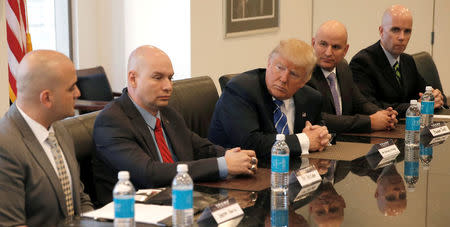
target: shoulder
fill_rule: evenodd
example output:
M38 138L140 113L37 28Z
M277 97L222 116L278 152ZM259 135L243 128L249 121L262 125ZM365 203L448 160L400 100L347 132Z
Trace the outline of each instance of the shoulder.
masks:
M119 100L116 99L111 102L107 105L105 107L98 115L96 118L95 123L95 127L105 123L109 123L120 122L126 119L126 115L122 106L119 101Z
M315 102L322 99L322 96L320 92L313 88L307 85L305 85L305 86L299 89L296 93L296 95L301 95L302 97L306 97L307 100L310 100Z
M224 96L233 95L239 96L250 101L256 98L260 98L261 94L265 91L267 92L267 88L265 82L265 76L266 70L261 68L245 72L235 77L229 81L224 91Z
M355 61L362 60L369 60L376 57L377 53L381 47L379 41L374 44L361 50L356 54L353 57L350 63L351 66Z

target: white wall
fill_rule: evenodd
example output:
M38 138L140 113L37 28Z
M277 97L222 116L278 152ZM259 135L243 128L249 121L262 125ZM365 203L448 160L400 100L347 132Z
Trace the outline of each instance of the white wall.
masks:
M8 66L7 47L6 30L5 7L5 0L0 0L0 31L2 31L0 37L0 94L0 116L3 116L9 107L9 92L8 71Z
M280 29L276 32L253 35L234 38L224 38L224 28L223 1L219 0L207 1L201 1L191 0L191 46L192 50L191 67L191 72L192 76L199 76L208 75L214 80L219 91L218 79L222 74L238 73L259 67L265 67L267 63L267 57L271 50L277 45L280 40L290 38L298 38L303 40L309 42L311 35L311 13L312 11L311 0L286 0L280 1Z
M449 54L450 46L449 48L450 34L450 1L446 0L436 0L435 25L435 43L433 47L433 58L438 69L438 70L445 95L450 95L450 73Z

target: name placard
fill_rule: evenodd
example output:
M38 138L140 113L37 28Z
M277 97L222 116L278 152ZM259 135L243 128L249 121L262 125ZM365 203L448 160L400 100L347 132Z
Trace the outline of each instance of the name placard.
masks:
M425 130L428 129L430 133L433 137L435 137L443 135L448 134L450 133L450 131L447 125L443 122L437 122L435 123L431 123L427 128L426 126Z
M222 200L206 208L200 217L198 221L201 221L212 216L218 225L219 224L220 224L228 221L235 218L243 215L244 213L243 211L235 199L236 198L227 198L229 199Z
M394 161L396 157L400 154L400 152L398 148L391 139L390 139L382 143L376 144L375 144L370 151L366 154L366 158L371 168L376 169L387 165Z
M306 197L316 190L320 186L321 182L322 181L318 181L312 184L302 188L294 200L294 202L296 202Z
M302 187L305 187L310 185L314 183L322 180L322 179L319 173L316 168L312 165L307 167L298 170L298 171L295 172L297 179Z

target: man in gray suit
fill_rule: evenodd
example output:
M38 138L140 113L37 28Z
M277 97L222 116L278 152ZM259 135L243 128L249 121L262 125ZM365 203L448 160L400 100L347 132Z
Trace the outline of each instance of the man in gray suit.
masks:
M58 52L47 50L29 52L22 60L17 70L17 99L6 114L0 121L0 197L2 201L0 205L0 224L8 226L24 225L31 226L55 226L65 220L69 220L74 216L93 209L88 195L83 192L83 186L80 181L78 168L72 139L68 133L58 121L74 114L74 100L81 95L76 85L77 78L74 67L70 59Z

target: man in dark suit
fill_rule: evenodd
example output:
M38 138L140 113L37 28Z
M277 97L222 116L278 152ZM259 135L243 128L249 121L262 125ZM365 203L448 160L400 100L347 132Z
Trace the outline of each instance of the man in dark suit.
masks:
M344 58L349 47L347 43L347 32L345 27L342 23L332 20L322 24L312 39L312 43L318 62L313 72L311 80L306 84L320 91L324 98L324 102L322 108L322 117L325 121L327 126L330 131L339 133L344 132L369 132L373 130L388 130L395 127L397 112L390 107L385 110L381 110L378 106L370 102L362 95L357 87L354 83L352 73Z
M215 145L188 129L181 115L173 109L167 106L172 92L172 78L174 73L170 59L165 53L156 47L148 46L142 46L134 50L130 56L128 64L127 88L123 90L122 96L107 105L103 111L97 116L94 127L94 139L97 147L97 151L93 166L97 192L100 203L106 203L112 201L112 191L117 179L118 171L125 170L130 172L131 180L136 189L169 186L176 174L176 163L187 163L189 167L189 173L194 181L215 180L224 178L228 175L247 174L252 175L256 169L256 160L254 151L237 148L225 151L222 147Z
M374 103L383 109L392 106L402 116L404 116L411 99L419 99L427 84L418 72L412 56L404 53L411 35L412 29L412 16L410 11L402 5L393 5L384 12L381 25L379 29L381 40L359 52L351 59L350 66L353 73L354 79L360 89L361 93L367 97L369 101ZM434 89L433 94L435 97L435 108L441 108L444 104L443 94L438 89Z
M292 39L283 41L273 50L269 56L267 69L257 69L242 73L229 81L216 106L209 132L209 139L214 143L227 147L239 146L243 148L255 150L259 159L270 160L271 148L275 140L276 134L281 133L286 134L286 141L290 149L291 156L298 156L302 154L307 154L309 150L322 150L328 143L330 136L326 127L312 124L319 124L321 120L320 116L322 101L321 94L308 86L304 86L310 78L312 70L316 61L312 47L300 40Z
M57 121L74 114L74 100L79 97L80 93L75 83L77 79L74 67L70 59L58 52L40 50L28 53L22 60L17 70L17 100L9 109L5 116L0 121L0 197L2 201L0 205L0 225L7 226L27 225L32 226L55 226L61 224L64 220L93 209L88 195L83 192L83 186L79 177L79 172L72 139L63 126Z

